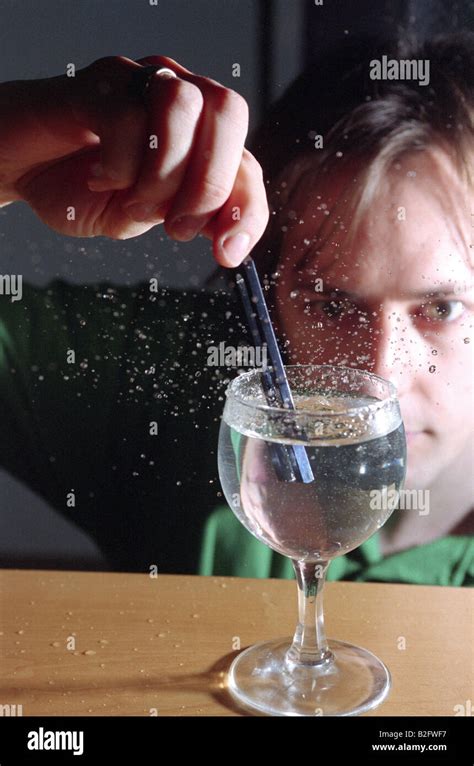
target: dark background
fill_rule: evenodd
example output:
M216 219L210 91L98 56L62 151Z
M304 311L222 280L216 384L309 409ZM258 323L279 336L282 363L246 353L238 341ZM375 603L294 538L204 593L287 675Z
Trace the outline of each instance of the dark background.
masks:
M255 128L268 107L312 59L350 38L372 34L381 38L413 32L421 38L437 32L474 27L474 0L451 2L444 0L324 0L322 7L311 0L158 0L156 7L143 0L0 0L0 81L54 76L64 72L68 62L80 69L101 56L121 54L134 59L153 54L169 55L194 72L210 77L243 94L250 106L250 132ZM0 273L22 273L24 280L42 286L57 276L79 284L101 280L130 285L157 275L162 286L200 287L214 266L209 240L201 237L188 244L172 242L159 226L142 236L123 242L104 239L71 239L49 230L24 203L16 203L0 211ZM28 490L0 469L0 566L102 568L103 560L95 544ZM241 78L232 77L232 64L241 64Z

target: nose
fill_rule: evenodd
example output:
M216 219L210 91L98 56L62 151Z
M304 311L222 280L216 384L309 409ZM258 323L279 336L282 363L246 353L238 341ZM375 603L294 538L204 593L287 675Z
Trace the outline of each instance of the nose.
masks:
M387 304L377 308L375 320L372 322L371 359L372 372L395 384L399 398L410 389L416 370L416 358L421 359L421 351L418 347L418 340L408 317L391 305Z

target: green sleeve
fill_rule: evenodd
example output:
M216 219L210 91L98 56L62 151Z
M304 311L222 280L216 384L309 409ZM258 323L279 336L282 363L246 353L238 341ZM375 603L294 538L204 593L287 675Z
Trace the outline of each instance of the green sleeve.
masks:
M146 282L132 288L102 285L75 285L56 279L44 288L24 284L22 300L12 302L9 296L0 294L0 465L44 498L54 509L94 537L113 568L122 571L143 571L154 565L162 572L196 573L202 527L219 498L216 450L226 371L210 368L206 362L208 345L229 337L235 331L227 297L162 289L154 295Z
M474 585L474 540L467 536L447 536L427 544L419 546L385 557L380 554L377 533L354 551L331 561L328 573L328 580L341 580L395 582L432 585L470 586ZM277 577L287 579L295 578L290 560L267 547L244 528L228 506L220 506L208 519L202 536L199 572L204 575L220 575L250 577Z

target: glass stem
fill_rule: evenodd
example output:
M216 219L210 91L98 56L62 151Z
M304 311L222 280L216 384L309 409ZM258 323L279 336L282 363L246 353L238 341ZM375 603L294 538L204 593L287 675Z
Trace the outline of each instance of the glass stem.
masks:
M286 655L286 662L290 670L298 665L315 666L329 665L333 660L333 656L328 647L325 633L323 609L323 590L329 561L322 561L310 563L292 560L298 587L298 596L299 618L292 644Z

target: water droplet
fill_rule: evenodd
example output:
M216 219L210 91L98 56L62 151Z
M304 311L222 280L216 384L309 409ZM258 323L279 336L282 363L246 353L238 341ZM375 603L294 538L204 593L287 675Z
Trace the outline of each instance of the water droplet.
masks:
M471 338L467 337L463 339L463 342L466 344L470 343L470 339Z
M435 365L431 365L429 368L429 372L432 373L434 373L436 371L436 367Z

